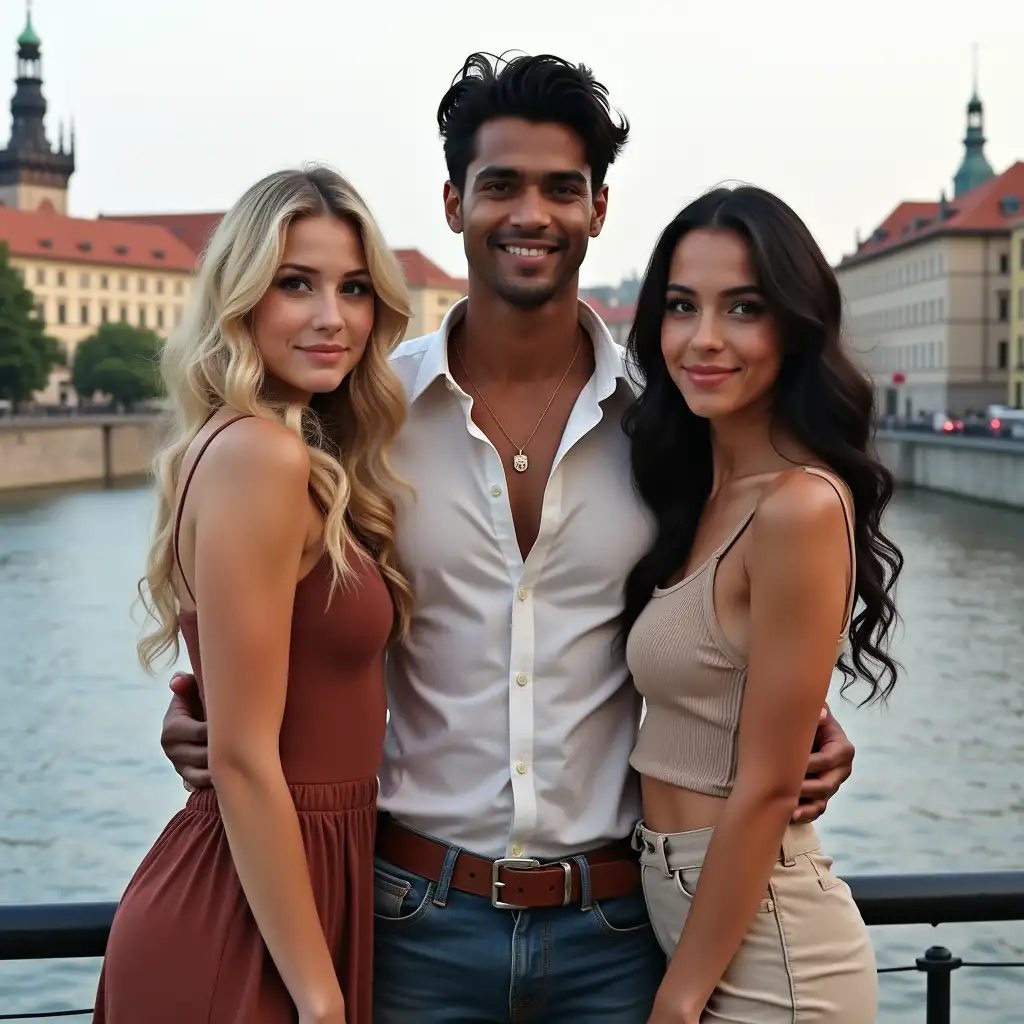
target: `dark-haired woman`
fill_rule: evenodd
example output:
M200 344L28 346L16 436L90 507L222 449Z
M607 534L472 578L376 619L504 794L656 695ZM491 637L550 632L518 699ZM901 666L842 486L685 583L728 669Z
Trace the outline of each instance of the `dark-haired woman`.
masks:
M717 1022L867 1024L877 1017L876 967L868 933L846 884L838 879L810 824L789 825L833 670L838 666L848 684L859 674L870 682L869 699L885 699L897 672L884 648L896 613L890 592L903 560L879 526L892 490L891 477L869 452L874 398L871 385L841 347L841 291L827 262L797 214L768 192L745 187L712 191L686 207L662 234L647 271L627 349L643 394L626 418L636 483L657 518L657 540L628 577L625 616L628 663L648 710L630 763L642 774L644 818L635 831L649 912L669 963L650 1024Z

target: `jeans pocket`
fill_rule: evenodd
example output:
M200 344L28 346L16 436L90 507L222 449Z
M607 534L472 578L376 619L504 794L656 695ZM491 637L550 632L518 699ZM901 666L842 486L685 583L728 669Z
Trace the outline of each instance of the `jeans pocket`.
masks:
M833 859L819 851L804 854L815 872L820 888L826 892L844 885L843 881L832 872Z
M692 904L695 895L700 873L700 868L689 868L673 872L673 879L676 889L680 892L687 904ZM758 905L758 913L772 913L774 909L774 900L773 895L770 890Z
M641 887L637 887L636 891L623 896L594 902L591 909L595 919L603 931L611 935L626 936L635 935L652 927Z
M374 865L374 916L376 920L394 923L411 923L422 918L429 908L436 889L436 884L416 875L379 860Z

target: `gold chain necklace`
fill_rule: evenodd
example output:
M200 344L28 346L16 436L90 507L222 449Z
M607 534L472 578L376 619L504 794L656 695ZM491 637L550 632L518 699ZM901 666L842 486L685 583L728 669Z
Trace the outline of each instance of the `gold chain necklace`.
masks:
M516 444L500 422L470 374L457 348L453 348L455 355L472 388L480 399L496 424L512 446L518 450L512 461L513 468L519 473L523 473L529 468L529 460L524 450L533 438L542 423L574 364L582 344L582 335L578 341L574 354L566 370L551 396L532 432L522 446Z

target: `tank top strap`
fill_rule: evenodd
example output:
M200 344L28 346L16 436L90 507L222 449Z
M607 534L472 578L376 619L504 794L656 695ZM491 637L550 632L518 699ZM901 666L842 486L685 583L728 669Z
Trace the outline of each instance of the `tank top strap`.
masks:
M752 520L756 511L757 505L755 503L733 530L726 539L712 555L709 561L717 563L723 558L739 539Z
M227 427L242 419L251 418L251 414L240 414L224 422L216 427L203 442L191 465L181 492L176 510L172 541L175 559L181 578L190 597L195 604L196 599L189 585L181 562L179 548L179 538L182 515L187 494L195 471L206 450L215 438Z
M816 466L806 466L799 467L805 472L825 480L833 487L841 501L846 522L851 568L850 582L845 610L843 631L839 636L842 644L847 638L852 618L856 596L856 556L853 507L851 494L845 482L834 472Z

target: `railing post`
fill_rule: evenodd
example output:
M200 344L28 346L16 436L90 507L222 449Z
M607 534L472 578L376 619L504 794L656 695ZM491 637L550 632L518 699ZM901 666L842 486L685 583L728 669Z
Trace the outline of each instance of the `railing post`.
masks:
M926 1024L951 1024L951 973L962 965L962 959L953 956L947 948L940 946L934 946L927 949L923 957L916 958L917 969L926 973Z

